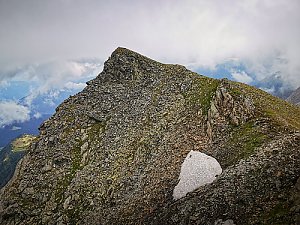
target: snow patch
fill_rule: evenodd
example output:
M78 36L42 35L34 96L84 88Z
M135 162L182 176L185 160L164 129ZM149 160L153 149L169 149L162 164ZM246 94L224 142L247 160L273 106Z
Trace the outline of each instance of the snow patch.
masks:
M181 170L179 178L180 180L176 187L174 189L173 194L173 198L176 200L181 198L185 196L189 192L191 192L203 185L211 183L216 179L216 176L222 173L222 169L220 165L216 159L203 153L195 151L190 151L184 161L181 167Z

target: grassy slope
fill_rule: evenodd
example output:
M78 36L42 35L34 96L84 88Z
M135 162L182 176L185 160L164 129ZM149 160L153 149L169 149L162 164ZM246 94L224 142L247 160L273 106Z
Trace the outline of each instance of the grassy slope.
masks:
M11 145L12 145L12 151L14 152L28 150L33 141L37 138L36 137L32 135L23 135L23 136L14 140Z
M299 130L300 128L300 108L287 102L283 100L273 96L259 89L252 87L248 85L236 82L230 81L231 85L243 94L248 95L252 98L257 109L257 113L260 113L259 117L266 117L270 119L274 125L278 127L282 127L294 130L294 129Z
M262 144L271 140L273 136L279 136L285 133L299 131L300 129L300 108L285 101L269 94L259 89L254 88L245 84L234 82L230 82L233 88L230 92L234 95L238 95L242 94L250 96L253 100L257 111L254 119L234 130L232 137L228 142L228 145L234 148L238 147L232 157L230 164L242 158L246 158L255 152L256 148L261 146ZM261 215L260 220L262 224L289 224L293 223L290 217L290 210L296 203L291 200L281 200L269 211L264 211ZM265 131L260 127L254 124L254 120L268 120L268 127ZM284 193L295 195L296 192L287 188L280 190ZM295 198L299 200L299 196Z
M237 163L242 159L247 159L250 155L254 154L259 147L267 143L275 138L279 138L282 134L300 130L300 107L295 106L285 101L271 95L259 89L241 83L225 80L229 85L228 91L238 103L238 99L247 97L252 99L255 106L255 111L253 117L244 123L237 126L233 124L229 124L227 127L227 132L221 132L218 137L222 140L217 143L218 146L222 146L222 150L216 155L223 168L226 168ZM213 144L213 148L218 147Z

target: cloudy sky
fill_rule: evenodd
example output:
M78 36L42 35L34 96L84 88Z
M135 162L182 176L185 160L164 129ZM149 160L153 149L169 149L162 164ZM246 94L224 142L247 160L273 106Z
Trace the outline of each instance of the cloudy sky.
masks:
M45 93L54 88L80 89L84 86L84 82L100 72L102 64L116 47L120 46L129 48L162 62L182 64L196 71L213 71L221 65L236 65L228 69L231 79L251 84L275 74L280 76L285 84L295 88L300 86L300 0L294 0L187 0L183 1L175 0L118 0L105 1L97 0L0 0L0 88L11 85L11 81L34 81L37 87L31 88L32 96L36 96L40 93Z

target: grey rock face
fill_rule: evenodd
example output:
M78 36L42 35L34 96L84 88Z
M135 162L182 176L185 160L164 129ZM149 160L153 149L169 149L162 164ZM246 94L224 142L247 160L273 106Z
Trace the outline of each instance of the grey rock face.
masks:
M286 100L289 102L294 103L292 104L299 105L300 107L300 87L298 88L293 92L292 93Z
M55 114L41 125L38 140L19 164L14 177L0 192L0 224L162 224L212 224L216 221L238 224L253 223L260 221L269 221L269 214L263 215L265 211L271 215L273 209L279 204L295 204L286 201L287 196L299 176L299 133L297 107L284 106L286 111L295 112L291 121L275 110L280 109L281 103L269 99L268 95L248 86L225 80L215 80L196 74L179 65L162 64L123 48L117 48L105 63L103 71L81 92L63 102L56 110ZM197 190L186 197L177 201L173 201L172 192L177 183L181 165L190 150L203 152L216 158L225 170L215 182ZM299 213L295 210L284 214L280 219L287 217L294 219ZM270 102L277 107L268 111L261 101Z

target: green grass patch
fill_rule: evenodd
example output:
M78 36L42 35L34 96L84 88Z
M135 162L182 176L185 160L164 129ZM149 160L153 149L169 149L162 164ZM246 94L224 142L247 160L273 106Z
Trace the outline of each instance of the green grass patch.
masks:
M212 99L214 96L218 86L220 83L220 81L215 79L204 77L197 75L196 79L194 79L191 88L187 91L183 93L183 95L186 101L188 106L194 108L201 108L205 116L207 114L211 104Z
M274 126L278 127L288 127L292 129L300 130L300 107L295 106L283 100L269 94L261 90L248 85L236 82L230 81L230 85L232 86L232 90L239 91L246 94L252 99L256 108L257 117L266 117L270 119Z
M290 211L289 213L290 206L286 203L279 202L273 209L269 210L271 211L264 212L262 216L261 217L261 224L283 225L289 224L293 224L292 218L290 216Z
M36 141L36 137L32 135L28 135L26 134L21 137L14 140L11 145L12 145L12 150L13 152L24 151L28 150L33 142L34 142L35 139Z
M88 131L88 138L92 143L92 141L99 140L99 135L100 133L104 133L105 132L106 124L107 126L106 122L97 122L93 124Z
M237 127L233 127L233 131L232 129L231 135L225 145L225 149L227 147L229 153L225 163L227 165L232 165L238 162L239 160L248 158L248 157L254 153L255 153L256 148L260 147L265 141L268 137L264 134L263 134L259 127L256 127L253 122L249 122L241 125Z

